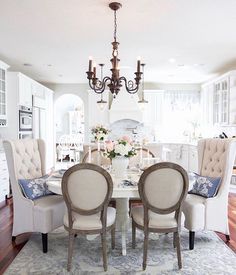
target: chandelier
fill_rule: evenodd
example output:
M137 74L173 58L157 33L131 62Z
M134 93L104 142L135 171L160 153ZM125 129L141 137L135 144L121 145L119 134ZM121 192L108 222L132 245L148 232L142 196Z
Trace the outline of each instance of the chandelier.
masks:
M110 61L112 65L111 72L111 76L105 76L104 78L98 79L96 73L96 65L93 65L93 61L92 58L89 58L89 70L85 73L87 73L87 78L89 81L89 86L94 92L98 94L102 94L107 86L114 97L118 94L124 82L126 90L129 94L133 94L137 92L139 88L140 83L142 74L141 70L141 64L140 57L137 61L137 70L134 74L135 76L134 80L128 80L123 76L119 76L120 70L118 65L120 60L118 57L118 50L119 42L117 42L116 34L117 32L117 24L116 11L123 6L117 2L113 2L108 5L114 12L114 41L110 44L112 44L112 57Z

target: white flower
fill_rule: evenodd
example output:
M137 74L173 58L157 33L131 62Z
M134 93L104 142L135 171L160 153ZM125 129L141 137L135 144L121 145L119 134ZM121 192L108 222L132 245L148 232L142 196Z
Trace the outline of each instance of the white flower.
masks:
M132 148L131 146L127 144L125 145L121 144L117 144L115 147L115 152L116 154L120 154L122 156L128 155L128 153Z
M119 155L123 156L127 155L129 151L127 147L128 146L126 146L122 144L117 144L115 147L115 153L117 154L121 154Z

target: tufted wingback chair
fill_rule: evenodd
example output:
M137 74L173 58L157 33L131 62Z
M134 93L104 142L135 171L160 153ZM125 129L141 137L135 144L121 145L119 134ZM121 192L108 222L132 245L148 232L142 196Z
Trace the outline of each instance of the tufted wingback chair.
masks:
M236 140L232 139L204 139L199 141L198 146L198 170L200 175L212 177L221 177L221 183L217 195L212 198L205 198L192 194L188 194L183 206L183 210L185 217L185 226L189 231L189 248L194 249L194 243L195 231L206 230L212 230L220 232L226 235L227 242L229 239L229 233L230 235L228 224L228 195L232 172L236 154Z
M55 195L51 195L39 198L33 201L25 197L24 196L18 183L18 179L31 179L38 178L46 174L45 169L45 157L46 153L44 141L39 139L27 139L23 140L5 140L3 143L6 155L10 179L13 197L13 205L14 209L12 239L14 240L17 235L27 232L38 232L42 233L43 248L43 252L47 253L47 233L62 225L63 225L63 218L65 210L65 204L62 196Z

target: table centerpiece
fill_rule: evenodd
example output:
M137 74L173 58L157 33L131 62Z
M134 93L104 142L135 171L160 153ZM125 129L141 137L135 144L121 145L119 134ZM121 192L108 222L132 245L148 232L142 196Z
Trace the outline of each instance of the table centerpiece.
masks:
M126 136L125 136L114 142L112 141L107 141L105 144L105 156L111 159L112 165L112 169L114 173L115 177L124 177L126 173L126 169L127 169L129 162L129 158L135 155L136 155L136 150L133 146L130 138Z

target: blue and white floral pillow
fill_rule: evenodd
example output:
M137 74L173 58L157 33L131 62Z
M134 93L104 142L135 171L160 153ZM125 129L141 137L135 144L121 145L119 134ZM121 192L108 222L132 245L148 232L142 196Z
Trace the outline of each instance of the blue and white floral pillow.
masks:
M47 175L44 176L39 178L31 179L19 179L18 181L24 194L26 198L33 200L37 199L41 197L54 194L50 191L48 189L46 183L46 181L49 176Z
M212 177L202 176L195 173L194 174L194 181L192 189L187 193L192 194L193 194L201 196L206 198L210 198L215 196L216 195L219 188L221 182L221 178L219 177L214 178Z

